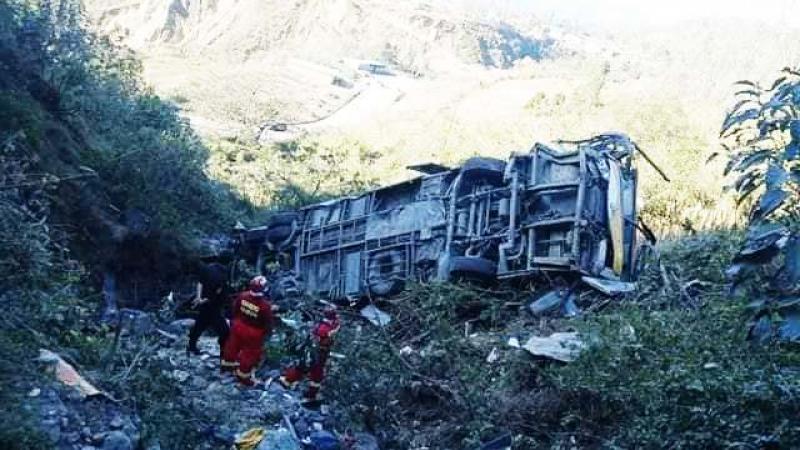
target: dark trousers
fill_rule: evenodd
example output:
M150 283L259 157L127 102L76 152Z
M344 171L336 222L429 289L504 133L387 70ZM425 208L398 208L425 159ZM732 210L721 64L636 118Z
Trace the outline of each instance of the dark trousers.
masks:
M204 331L210 328L217 334L220 347L221 350L229 334L229 327L219 308L204 308L202 304L199 310L199 315L189 333L189 348L196 348L197 342Z

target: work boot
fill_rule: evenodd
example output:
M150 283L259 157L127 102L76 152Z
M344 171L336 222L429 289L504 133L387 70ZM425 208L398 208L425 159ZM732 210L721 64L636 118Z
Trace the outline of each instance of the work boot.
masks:
M197 355L201 355L203 353L197 348L196 343L191 343L187 346L186 353L187 357L191 356L191 354Z

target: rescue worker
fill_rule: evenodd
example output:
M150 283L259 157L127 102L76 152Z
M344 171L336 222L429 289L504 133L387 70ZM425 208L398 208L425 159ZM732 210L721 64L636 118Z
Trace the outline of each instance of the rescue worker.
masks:
M272 306L265 293L267 282L266 278L262 276L257 276L250 281L248 289L237 295L233 303L231 332L225 344L222 355L221 372L235 372L236 377L241 384L248 386L255 384L253 373L261 358L263 342L272 333L273 321Z
M278 382L286 389L293 389L306 375L308 379L308 385L304 395L303 403L315 403L318 399L318 395L324 376L325 366L328 359L334 342L334 338L340 327L340 322L334 306L327 306L323 312L323 319L315 324L304 346L302 359L295 364L285 370Z
M189 332L189 341L186 353L200 354L197 344L199 338L205 330L210 328L216 332L221 352L229 332L229 326L223 315L222 310L228 296L227 279L227 272L225 267L218 263L211 263L200 267L196 293L192 306L198 310L198 317Z

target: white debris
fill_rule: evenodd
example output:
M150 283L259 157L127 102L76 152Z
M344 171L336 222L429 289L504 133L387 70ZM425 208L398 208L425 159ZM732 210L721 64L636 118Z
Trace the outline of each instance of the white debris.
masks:
M518 338L514 337L510 337L507 343L510 347L517 348L521 348L520 342Z
M492 363L498 360L499 358L499 353L497 349L498 348L493 348L487 357L486 360L487 363Z
M624 282L604 279L585 276L583 276L582 281L588 285L608 296L612 296L624 293L632 292L637 288L635 283Z
M373 305L369 305L360 310L361 315L371 322L374 325L382 327L388 325L391 321L391 316L384 312L379 309Z
M414 352L413 348L407 345L400 349L400 351L399 352L401 356L406 356L411 354Z
M33 388L28 394L29 397L37 397L40 395L41 391L39 388Z
M540 356L564 362L571 362L575 360L586 346L576 332L563 332L561 333L554 333L550 336L544 337L532 336L525 344L523 348L530 353L536 356Z

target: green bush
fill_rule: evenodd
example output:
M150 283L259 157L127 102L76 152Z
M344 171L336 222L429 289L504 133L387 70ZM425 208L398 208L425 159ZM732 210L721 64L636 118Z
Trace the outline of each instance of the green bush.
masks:
M760 446L771 440L788 446L800 439L800 383L795 375L800 358L795 348L757 348L746 342L742 324L744 308L717 297L700 310L674 310L646 312L635 306L624 307L614 314L594 317L581 327L584 334L596 336L596 342L576 363L547 371L563 391L587 390L598 393L600 401L620 405L619 418L605 439L616 446L624 448L633 446L678 448L690 446L717 448L741 445Z

